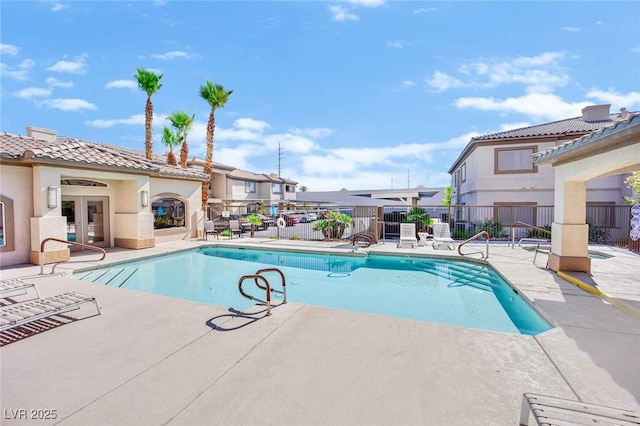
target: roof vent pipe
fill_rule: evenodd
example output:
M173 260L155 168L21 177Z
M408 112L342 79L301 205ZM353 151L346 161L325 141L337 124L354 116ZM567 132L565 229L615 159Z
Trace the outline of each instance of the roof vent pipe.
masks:
M626 107L621 107L620 110L620 118L624 120L629 118L629 112L628 112Z

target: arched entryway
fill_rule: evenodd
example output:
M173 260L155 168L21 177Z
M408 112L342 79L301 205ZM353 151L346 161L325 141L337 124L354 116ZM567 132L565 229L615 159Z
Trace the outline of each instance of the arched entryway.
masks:
M555 207L549 267L555 271L576 271L590 273L591 263L588 253L588 226L585 222L586 204L586 182L594 178L633 172L640 170L640 117L636 115L610 128L598 131L540 153L534 154L534 162L539 165L548 164L554 166L555 184L554 201Z

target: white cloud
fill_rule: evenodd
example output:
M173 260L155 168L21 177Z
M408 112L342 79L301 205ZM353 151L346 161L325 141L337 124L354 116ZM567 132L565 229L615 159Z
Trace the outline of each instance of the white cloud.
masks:
M64 82L57 79L53 77L49 77L45 80L49 88L57 88L55 87L64 88L72 88L74 85L72 81Z
M15 56L19 53L19 49L17 46L9 44L1 43L0 44L0 54L4 55Z
M262 132L266 130L271 127L267 122L261 120L257 120L249 118L239 118L234 121L234 127L241 129L249 130L251 131Z
M437 11L437 8L430 7L428 8L420 8L413 11L414 14L431 13Z
M440 71L435 71L431 78L427 78L426 81L427 84L438 92L441 92L453 88L465 87L467 85L458 79L450 76Z
M106 89L119 88L124 88L133 90L137 89L137 84L135 81L131 80L115 80L107 83L105 86Z
M401 82L401 84L403 88L407 88L415 86L416 84L414 81L410 80L405 80Z
M16 70L11 68L11 67L4 63L0 63L0 74L4 77L19 81L25 81L29 79L29 72L25 69Z
M328 128L319 128L303 129L296 128L289 130L294 134L306 136L314 139L326 137L333 134L333 130Z
M347 0L348 2L349 3L354 4L359 6L370 7L376 7L381 6L385 4L385 0Z
M267 136L264 138L264 142L267 148L275 151L280 146L284 151L295 153L305 153L318 148L318 145L312 140L306 137L289 133L281 133Z
M51 9L52 12L57 12L64 9L68 8L69 6L61 4L62 3L55 2Z
M612 112L616 112L616 110L622 107L626 107L630 110L634 110L640 107L640 92L630 92L626 94L622 94L612 90L608 91L596 90L592 90L586 93L586 98L594 99L600 103L610 103L612 106Z
M226 128L216 127L214 137L217 140L256 141L261 138L260 134L250 130L246 129L230 129Z
M29 87L18 91L14 93L14 96L20 98L29 100L30 99L39 97L44 98L48 97L52 94L50 89L34 87Z
M84 124L91 127L104 128L110 128L119 125L144 125L145 121L145 117L144 114L137 114L123 119L104 119L88 120L84 122ZM154 124L157 122L156 118L154 115Z
M570 103L563 101L558 95L543 93L529 93L523 96L509 98L502 100L497 100L492 98L472 97L459 98L455 101L455 105L460 109L471 108L486 111L494 111L502 113L511 112L519 113L531 118L536 121L546 120L551 121L563 119L569 117L579 116L583 107L593 104L590 102L582 102Z
M332 15L332 20L337 22L352 21L356 21L360 19L356 14L352 13L347 9L341 6L337 5L332 5L327 7Z
M91 110L96 110L98 109L96 105L87 101L81 99L67 98L59 98L55 99L50 99L39 101L35 105L66 111Z
M581 31L580 28L574 27L561 27L561 30L569 32L579 32Z
M569 77L560 65L560 61L567 56L562 52L546 52L536 56L522 56L514 58L487 59L463 64L457 70L463 78L448 75L440 71L436 71L431 78L426 79L427 84L438 91L442 91L452 88L466 87L487 88L492 88L508 84L523 84L528 92L538 92L551 93L554 88L565 86L569 81Z
M78 74L78 75L87 73L87 67L86 60L88 56L87 54L83 54L77 57L74 61L67 61L65 60L59 61L55 64L47 69L49 71L65 73Z
M197 57L199 55L191 54L181 51L172 51L162 54L156 54L150 55L153 57L162 60L171 60L179 58L182 58L189 59Z
M387 42L386 44L392 48L401 49L411 44L410 42L398 41L395 41L391 42Z
M640 53L640 45L639 47L635 47L631 49L630 50L635 53Z

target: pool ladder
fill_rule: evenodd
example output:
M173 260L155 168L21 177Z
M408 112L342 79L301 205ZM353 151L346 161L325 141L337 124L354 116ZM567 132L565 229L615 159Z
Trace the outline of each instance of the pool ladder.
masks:
M282 294L283 298L282 304L287 303L286 296L286 280L284 274L278 268L267 268L258 270L255 274L245 275L240 278L238 284L238 288L242 296L252 301L255 301L267 305L267 315L271 315L271 292L275 293ZM266 300L259 299L245 292L243 288L244 281L253 279L256 286L266 292ZM276 273L281 277L282 290L277 290L272 288L268 280L264 277L263 273Z

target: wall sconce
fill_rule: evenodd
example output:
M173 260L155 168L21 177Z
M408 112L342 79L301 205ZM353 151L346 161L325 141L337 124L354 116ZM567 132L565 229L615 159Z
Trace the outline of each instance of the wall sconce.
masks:
M57 199L57 187L48 186L47 191L47 202L48 208L52 209L57 208L58 204Z
M149 204L149 192L144 190L142 191L141 192L141 199L140 197L142 207L147 207Z

